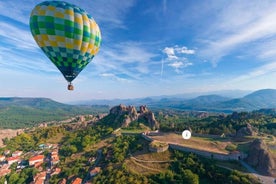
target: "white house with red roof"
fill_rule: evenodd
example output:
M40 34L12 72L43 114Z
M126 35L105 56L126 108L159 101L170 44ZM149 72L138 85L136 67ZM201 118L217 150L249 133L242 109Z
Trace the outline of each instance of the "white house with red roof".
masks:
M44 161L44 155L38 155L31 157L29 160L29 165L32 166L38 163L43 163Z
M18 156L14 157L10 157L6 158L7 161L10 166L11 164L19 162L19 161L22 159Z

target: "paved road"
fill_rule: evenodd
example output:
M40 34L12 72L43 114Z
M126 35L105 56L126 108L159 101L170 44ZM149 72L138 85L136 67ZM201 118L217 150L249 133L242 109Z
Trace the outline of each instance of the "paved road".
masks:
M249 172L250 173L257 177L263 184L273 184L275 179L274 178L269 176L265 176L258 174L256 170L254 169L249 165L243 161L240 161L240 162Z

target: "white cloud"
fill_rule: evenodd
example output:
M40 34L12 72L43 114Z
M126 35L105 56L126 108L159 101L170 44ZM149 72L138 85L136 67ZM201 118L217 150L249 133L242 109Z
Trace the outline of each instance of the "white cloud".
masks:
M178 52L176 53L187 54L195 54L195 50L189 49L188 48L184 46L185 47L177 47L174 49Z
M183 62L179 61L175 61L175 62L168 64L170 66L176 69L178 69L184 65Z
M270 38L276 35L276 14L275 10L276 6L276 2L265 1L261 2L257 1L252 1L248 2L242 1L235 1L229 2L219 11L213 11L218 12L209 18L212 19L212 24L206 26L205 32L204 30L199 37L204 38L209 38L204 40L200 49L200 55L210 61L215 66L223 57L228 55L235 51L242 51L243 46L247 45L249 50L257 49L256 48L270 40ZM248 44L256 42L261 40L262 44L252 44L250 45Z
M164 53L165 53L167 57L166 60L167 65L175 69L175 72L180 73L180 68L182 68L187 67L192 65L192 63L188 61L188 59L183 55L188 55L195 54L195 50L189 49L187 47L183 46L184 47L180 47L177 45L173 47L166 47L161 51ZM161 68L161 77L163 74L164 66L164 62L162 59Z
M170 47L165 47L165 49L163 49L163 52L169 56L170 55L175 55L174 50L174 48Z
M176 45L177 46L171 47L165 47L165 49L163 49L163 53L164 53L169 57L167 58L176 59L179 58L175 55L182 54L195 54L195 50L189 49L186 47L185 46L181 47L180 47Z

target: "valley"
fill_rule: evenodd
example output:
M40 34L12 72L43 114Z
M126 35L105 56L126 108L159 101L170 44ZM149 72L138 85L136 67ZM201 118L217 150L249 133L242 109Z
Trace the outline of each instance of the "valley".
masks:
M18 150L29 156L21 156L21 162L8 165L9 170L0 177L0 181L17 181L17 183L34 180L42 173L47 170L47 164L35 167L31 166L25 167L32 170L34 174L23 177L25 170L19 171L15 169L22 161L28 161L32 150L41 154L46 158L51 159L49 154L52 150L48 148L41 150L39 145L58 145L59 162L51 167L46 178L48 183L65 182L70 183L76 180L84 182L101 183L129 182L136 183L182 182L193 183L262 183L263 177L272 182L272 177L265 176L275 176L275 170L274 166L276 155L274 149L276 145L274 124L276 117L272 114L257 112L236 112L228 114L188 111L180 111L166 110L151 111L147 106L141 106L137 109L133 106L120 105L111 107L108 114L79 115L65 120L38 124L37 127L29 128L17 136L4 139L5 146L0 149L0 154L4 155L5 150L11 150L11 154ZM182 139L181 132L186 129L192 130L192 137L188 140ZM247 164L260 175L252 175L248 169L243 163ZM51 176L56 170L60 172ZM262 162L255 162L255 160L262 160ZM16 176L22 180L15 180ZM252 151L251 147L258 148ZM259 155L261 151L263 156ZM10 155L5 157L8 159Z

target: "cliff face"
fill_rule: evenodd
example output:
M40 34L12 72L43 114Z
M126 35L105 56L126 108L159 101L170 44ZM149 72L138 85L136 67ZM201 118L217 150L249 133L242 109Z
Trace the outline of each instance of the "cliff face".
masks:
M237 131L236 136L239 137L249 136L253 136L257 135L257 129L251 126L252 125L248 123L247 122L246 127L243 127Z
M275 163L271 154L269 151L267 146L264 141L260 139L257 139L253 141L253 142L250 146L249 153L247 159L246 158L247 163L254 167L257 171L261 173L261 174L268 175L272 176L276 174L275 172L276 166L275 168Z
M114 121L120 123L121 127L128 127L132 121L139 121L144 123L154 130L159 128L159 124L156 120L154 114L145 106L140 106L138 113L136 109L134 106L126 106L121 104L118 106L112 107L109 114L113 116L114 116Z

